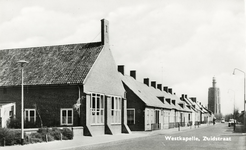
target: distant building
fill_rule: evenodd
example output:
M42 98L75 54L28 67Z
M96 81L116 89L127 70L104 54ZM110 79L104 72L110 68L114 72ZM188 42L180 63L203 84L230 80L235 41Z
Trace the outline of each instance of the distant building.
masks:
M220 95L220 92L218 87L216 87L216 80L214 76L213 79L213 83L212 81L213 87L210 87L208 93L208 109L212 111L215 115L220 115L221 113Z

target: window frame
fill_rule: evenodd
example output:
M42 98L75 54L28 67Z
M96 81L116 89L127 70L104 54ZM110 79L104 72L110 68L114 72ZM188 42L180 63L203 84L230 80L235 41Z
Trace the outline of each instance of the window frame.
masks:
M31 113L29 112L34 111L34 117L33 115L34 123L36 122L36 109L32 108L26 108L24 111L24 120L27 122L31 122L31 114L30 116ZM28 117L27 115L28 113ZM27 113L26 114L26 112L27 112Z
M91 122L90 120L91 125L104 125L105 119L104 120L105 114L105 96L104 94L94 93L90 93L90 116Z
M111 124L121 124L121 118L122 102L122 98L119 96L111 96Z
M61 108L60 111L60 124L63 125L73 125L73 120L74 118L73 113L74 115L73 110L73 108ZM69 111L73 112L71 114L71 123L69 123L69 121L68 117L69 119L68 112ZM66 111L65 123L63 123L63 111Z

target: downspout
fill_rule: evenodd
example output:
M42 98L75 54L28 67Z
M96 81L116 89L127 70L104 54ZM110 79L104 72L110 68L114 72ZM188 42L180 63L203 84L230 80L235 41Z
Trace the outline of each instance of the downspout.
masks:
M81 99L80 101L81 95L80 91L81 89L79 85L78 86L78 98L80 102L81 105ZM79 119L80 117L80 106L78 111L79 115Z

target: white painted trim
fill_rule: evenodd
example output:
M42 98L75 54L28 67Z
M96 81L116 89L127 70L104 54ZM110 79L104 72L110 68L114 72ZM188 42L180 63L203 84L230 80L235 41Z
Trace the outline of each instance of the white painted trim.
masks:
M30 122L30 112L33 111L34 111L34 122L36 122L36 109L32 108L25 108L24 113L24 120ZM26 116L26 112L28 112L28 116Z
M73 113L73 108L60 108L60 124L63 125L73 125L73 116L74 118ZM65 111L68 112L68 110L71 110L72 112L72 123L69 124L67 119L66 122L67 123L62 123L62 112L63 110L67 110ZM68 117L68 114L67 112L66 114L67 116L65 117Z

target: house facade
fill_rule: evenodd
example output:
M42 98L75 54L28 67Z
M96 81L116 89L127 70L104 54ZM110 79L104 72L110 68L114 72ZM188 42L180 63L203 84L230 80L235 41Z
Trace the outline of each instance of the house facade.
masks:
M106 134L129 133L130 131L127 125L126 119L126 104L125 91L119 75L118 74L115 62L111 53L109 45L109 23L104 18L101 22L101 42L61 45L37 47L12 49L0 50L0 65L3 69L0 73L0 104L4 102L14 103L17 120L21 118L21 75L20 68L17 62L19 60L25 60L30 62L24 66L24 112L25 124L37 127L48 126L46 127L61 126L83 126L84 130L82 134L91 136L96 135Z
M136 71L130 71L130 76L124 74L124 66L120 65L122 66L118 66L118 70L120 73L122 81L124 85L126 91L127 105L127 113L128 125L131 130L136 131L144 131L166 129L173 128L183 124L185 126L188 121L188 116L191 112L188 107L187 109L180 100L175 96L162 90L162 85L158 84L154 81L150 82L148 78L144 78L143 83L136 80Z

